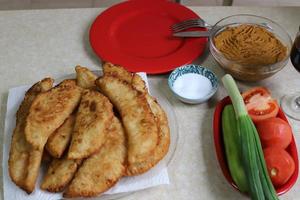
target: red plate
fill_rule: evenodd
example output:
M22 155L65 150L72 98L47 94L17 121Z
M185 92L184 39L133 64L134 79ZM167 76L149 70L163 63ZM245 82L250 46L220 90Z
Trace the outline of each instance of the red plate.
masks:
M142 71L151 74L167 72L181 65L190 63L204 52L208 38L177 38L173 37L170 27L173 24L187 19L196 18L200 18L197 14L182 5L164 0L132 0L115 5L101 13L96 19L92 25L90 31L90 42L92 47L98 56L103 60L124 66L128 70L132 72L138 72Z
M233 181L229 171L228 165L227 165L225 152L224 148L222 128L222 112L225 106L229 104L231 104L230 98L226 97L217 104L214 114L214 120L213 124L214 138L215 148L220 167L221 167L223 174L227 180L234 188L238 190L237 186L236 185ZM286 148L287 152L291 155L294 160L295 164L295 170L293 174L288 181L288 182L283 185L279 187L275 188L278 195L281 195L285 193L292 188L293 185L295 184L298 177L299 165L298 160L297 149L295 141L293 135L290 145ZM278 117L288 122L288 121L280 107L277 117Z

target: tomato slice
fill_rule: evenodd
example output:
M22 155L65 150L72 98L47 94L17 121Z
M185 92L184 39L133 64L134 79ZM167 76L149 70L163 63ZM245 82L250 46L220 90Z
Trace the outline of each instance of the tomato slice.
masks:
M269 118L276 117L278 113L279 109L279 107L276 101L272 98L270 93L266 88L262 87L255 87L247 91L242 94L248 113L254 122L258 122Z
M276 187L280 186L286 183L295 171L295 163L294 161L287 151L281 148L275 147L268 147L263 150L264 156L269 174L273 184Z

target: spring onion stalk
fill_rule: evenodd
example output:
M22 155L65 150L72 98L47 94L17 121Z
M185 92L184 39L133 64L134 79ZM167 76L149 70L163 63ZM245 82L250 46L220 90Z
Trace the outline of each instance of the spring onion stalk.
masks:
M256 146L257 152L257 154L259 158L260 168L260 175L262 182L263 188L268 191L266 193L265 191L266 199L275 199L277 200L278 198L276 191L273 185L267 169L263 154L263 150L262 150L258 133L256 133L255 135L254 133ZM257 130L256 129L253 123L252 123L255 130ZM260 156L261 155L263 156Z
M257 131L253 122L247 112L247 110L242 97L234 80L230 74L226 74L222 79L224 86L228 93L230 97L236 114L238 129L240 140L242 156L242 162L244 166L247 177L250 195L252 199L258 200L262 200L266 199L271 200L277 200L278 198L275 190L273 186L267 170L265 162L261 145Z

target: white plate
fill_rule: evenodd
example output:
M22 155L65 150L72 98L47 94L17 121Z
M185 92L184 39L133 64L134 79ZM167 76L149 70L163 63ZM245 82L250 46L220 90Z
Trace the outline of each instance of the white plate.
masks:
M117 199L137 191L135 188L141 190L163 184L168 184L169 180L166 166L170 163L175 154L178 141L178 129L175 114L171 105L164 95L154 90L150 92L157 97L158 101L167 114L171 133L171 139L169 151L163 160L159 162L157 166L142 175L133 177L126 177L121 179L117 185L107 192L122 191L122 188L127 189L131 187L132 191L113 194L104 194L98 197L88 199L97 200L110 200ZM4 199L25 200L29 199L32 200L40 199L47 200L53 200L62 199L61 193L51 193L44 191L39 188L44 173L47 167L42 165L40 173L37 182L35 190L31 195L27 195L24 191L17 187L11 180L8 173L8 157L12 135L13 130L15 126L15 114L19 106L23 99L25 93L30 86L23 86L11 89L10 88L7 105L7 111L5 121L5 126L3 152L3 177ZM56 79L56 83L66 78L75 78L75 74L72 74ZM148 86L147 76L141 74ZM101 71L96 71L95 74L101 75ZM132 184L133 181L137 184ZM151 183L151 178L153 179Z

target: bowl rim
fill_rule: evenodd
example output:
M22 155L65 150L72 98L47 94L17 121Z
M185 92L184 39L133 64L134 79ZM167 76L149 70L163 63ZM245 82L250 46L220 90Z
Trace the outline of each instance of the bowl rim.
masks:
M225 106L231 104L231 99L227 96L218 102L215 108L213 119L213 134L215 151L219 165L224 176L228 183L237 190L240 191L237 186L234 182L230 174L226 159L226 156L224 150L224 145L223 141L222 136L221 122L222 112ZM283 185L275 189L277 193L277 195L281 195L289 191L295 184L297 180L299 171L299 160L297 150L297 146L295 141L294 132L293 132L292 136L292 140L288 147L285 150L290 154L293 159L295 163L295 170L294 172L287 182ZM285 121L289 124L289 123L284 113L281 108L280 108L277 116ZM242 193L245 194L247 193Z
M172 92L179 97L185 99L189 101L197 102L200 101L205 101L207 100L215 94L219 86L219 81L215 73L211 70L207 68L202 66L203 65L193 64L187 64L176 68L172 71L168 77L168 85ZM213 74L214 77L216 81L215 86L212 86L212 88L210 92L205 96L201 98L189 98L181 95L174 91L172 83L174 83L178 77L173 81L172 79L171 81L171 77L173 77L175 73L181 69L183 69L191 67L192 66L194 66L198 68L204 69L208 71ZM188 73L192 73L194 72L189 71ZM210 78L209 81L211 82ZM183 73L186 74L188 74L187 73ZM202 76L204 76L203 74Z
M276 22L266 17L261 16L252 14L235 14L223 18L216 22L211 29L211 33L209 36L209 42L210 46L214 51L220 55L221 55L227 60L232 62L232 61L224 57L222 52L219 51L216 47L213 41L216 32L217 32L222 28L225 26L218 27L218 24L223 21L230 18L236 17L240 17L242 16L247 17L251 17L263 19L275 24L277 26L282 30L287 37L289 42L288 42L291 49L293 43L292 39L290 35L283 26L282 26ZM289 58L290 50L289 48L286 57L281 61L268 65L263 65L265 66L269 66L280 63L283 63ZM280 40L281 42L283 41L281 40ZM211 54L213 54L212 51Z

